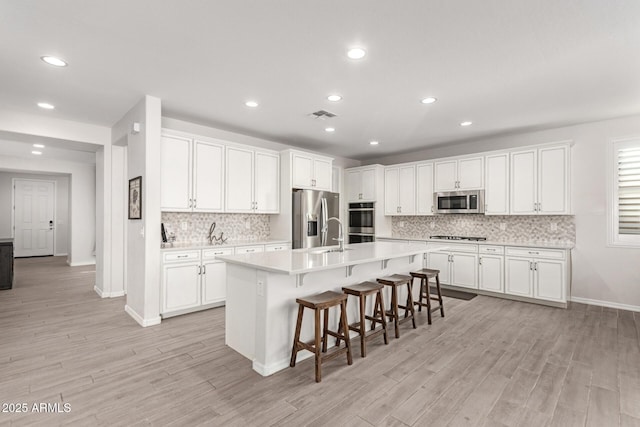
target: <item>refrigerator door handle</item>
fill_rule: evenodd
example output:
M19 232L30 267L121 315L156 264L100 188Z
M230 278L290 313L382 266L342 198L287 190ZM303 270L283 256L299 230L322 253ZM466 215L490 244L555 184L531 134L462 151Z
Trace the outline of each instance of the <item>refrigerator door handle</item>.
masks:
M328 231L328 211L326 198L323 197L321 200L321 222L322 220L321 229L321 246L326 246L327 235Z

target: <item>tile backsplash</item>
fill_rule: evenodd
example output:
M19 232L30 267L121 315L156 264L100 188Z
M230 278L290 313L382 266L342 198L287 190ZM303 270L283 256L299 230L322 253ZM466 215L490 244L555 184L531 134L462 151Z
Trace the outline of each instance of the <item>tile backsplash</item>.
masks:
M574 216L503 216L451 214L447 215L392 217L392 236L400 238L427 238L432 235L452 235L486 237L490 240L497 241L537 241L560 242L575 242L575 225Z
M214 235L219 236L223 232L223 237L228 238L228 242L240 240L267 240L270 235L269 215L263 214L236 214L214 213L163 212L161 217L168 234L173 231L177 243L201 243L206 242L211 224L215 221L216 225ZM182 229L182 223L187 223L187 230Z

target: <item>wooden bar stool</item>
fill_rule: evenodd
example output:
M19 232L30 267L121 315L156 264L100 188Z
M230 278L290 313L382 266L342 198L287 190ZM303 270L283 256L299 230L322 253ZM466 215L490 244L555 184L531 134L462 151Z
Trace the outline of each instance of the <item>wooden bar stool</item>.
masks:
M384 313L384 301L382 291L384 285L372 282L364 282L362 283L343 287L342 289L345 294L355 296L359 298L359 313L360 317L359 321L349 325L349 329L359 333L361 342L361 357L366 357L366 341L378 335L383 334L385 344L388 344L388 338ZM366 315L365 311L366 303L366 297L370 295L375 295L375 299L372 316ZM365 321L371 320L371 330L367 333ZM376 329L376 323L381 323L382 328ZM341 340L338 338L337 346Z
M399 325L411 319L414 329L416 328L415 317L415 310L413 302L412 289L412 282L413 278L410 276L395 274L393 275L377 279L378 283L391 287L392 291L390 310L385 312L386 316L394 319L395 329L395 334L396 338L399 338ZM408 292L406 305L398 305L398 287L403 285L407 285L407 290ZM399 309L401 308L405 310L404 319L399 319Z
M293 344L290 366L294 367L296 363L297 353L302 350L307 350L315 353L315 376L316 382L321 382L321 364L326 360L332 359L346 352L348 365L352 365L352 359L351 348L348 330L342 327L342 325L348 325L346 314L346 305L347 295L340 293L331 291L327 291L320 294L314 295L308 297L295 299L299 306L295 334ZM314 341L306 342L300 341L300 335L304 310L305 306L315 311L314 327L315 331ZM339 306L341 310L340 317L340 325L338 331L330 331L328 328L328 320L329 308ZM341 348L338 344L333 351L327 353L327 335L331 335L337 338L345 341L345 347ZM321 335L320 314L324 310L323 330Z
M432 312L440 309L441 317L444 317L444 309L439 277L439 270L425 268L418 271L410 273L413 279L419 278L421 280L420 287L419 298L414 304L418 306L420 312L423 306L427 307L428 324L432 324ZM435 282L437 293L437 297L432 297L430 290L429 280L435 278ZM434 307L431 306L431 300L438 301L440 306ZM423 299L427 301L423 303Z

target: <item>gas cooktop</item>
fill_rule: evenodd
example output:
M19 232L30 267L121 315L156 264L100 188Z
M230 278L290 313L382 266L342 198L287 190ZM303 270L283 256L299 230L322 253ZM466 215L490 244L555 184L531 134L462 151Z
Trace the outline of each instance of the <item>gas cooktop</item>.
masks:
M462 236L450 236L437 235L429 237L432 239L456 240L477 241L487 241L486 237L482 237Z

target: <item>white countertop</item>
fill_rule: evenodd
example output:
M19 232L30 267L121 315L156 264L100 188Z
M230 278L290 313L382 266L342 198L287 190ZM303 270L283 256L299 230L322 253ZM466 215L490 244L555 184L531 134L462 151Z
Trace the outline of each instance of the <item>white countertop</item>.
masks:
M204 249L219 248L232 247L247 246L260 245L279 244L290 243L290 240L278 239L269 239L267 240L229 240L223 244L210 244L207 242L187 242L175 243L172 245L165 243L166 247L162 247L160 251L185 250L193 250Z
M440 248L428 248L423 244L394 242L372 242L346 245L347 250L343 252L335 252L317 253L318 251L333 248L337 246L307 249L285 250L281 251L222 256L216 258L230 263L272 272L293 275L348 266L421 254L445 248L446 243Z
M575 244L571 242L561 241L529 240L492 240L488 239L484 241L449 240L424 238L410 237L384 236L376 236L376 239L387 239L411 241L422 242L427 242L471 244L494 245L506 246L529 247L555 249L574 249Z

